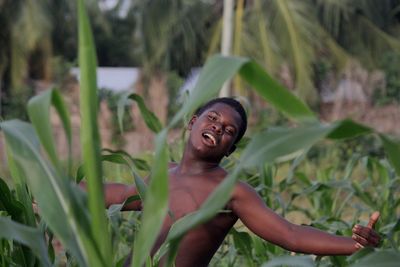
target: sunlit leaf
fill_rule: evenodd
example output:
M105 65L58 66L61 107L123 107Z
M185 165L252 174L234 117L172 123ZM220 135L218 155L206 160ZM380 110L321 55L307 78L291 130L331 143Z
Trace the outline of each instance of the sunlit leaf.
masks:
M274 258L261 266L264 267L278 267L282 266L295 267L312 267L316 266L313 260L310 256L280 256L282 257L278 257Z
M261 96L278 110L290 118L301 121L315 121L316 119L312 111L298 98L275 80L268 74L256 63L254 61L250 61L243 65L239 72L242 78L246 80L257 92Z
M144 262L145 262L158 235L168 210L168 181L167 177L168 163L168 151L166 145L167 131L163 130L156 136L156 149L155 160L156 164L153 165L152 173L144 202L144 208L142 218L141 227L134 243L133 254L132 266L137 267L141 267Z
M84 205L80 197L77 196L76 190L68 180L58 176L57 172L43 159L37 147L32 140L36 140L32 126L19 120L2 122L0 125L4 133L6 142L14 159L20 168L20 172L27 180L30 189L41 211L41 215L51 229L82 266L88 266L87 262L90 257L95 264L103 265L101 257L92 241L89 219L88 215L84 209Z
M102 180L102 168L100 158L100 140L97 117L98 113L98 97L96 75L96 68L97 63L92 33L87 13L86 12L83 0L78 0L78 53L80 73L80 103L81 125L81 132L80 136L85 173L87 178L88 204L92 222L91 227L95 241L106 266L111 266L112 256L111 241L104 206L104 196Z
M154 113L149 110L146 106L143 99L138 95L136 94L130 94L128 98L135 101L137 104L141 113L142 117L146 123L147 127L155 133L159 133L162 129L162 125L161 123Z
M53 164L61 171L61 165L57 151L56 151L51 122L50 106L54 106L60 118L66 135L69 154L69 173L71 166L72 133L68 110L67 109L58 90L49 90L30 99L28 106L28 113L31 121L41 142Z

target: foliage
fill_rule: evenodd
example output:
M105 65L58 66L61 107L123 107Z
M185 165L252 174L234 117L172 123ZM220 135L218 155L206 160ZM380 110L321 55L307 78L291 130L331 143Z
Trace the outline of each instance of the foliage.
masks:
M298 210L310 218L313 225L332 231L346 234L350 227L341 216L345 202L340 202L342 196L349 198L355 196L361 204L382 211L382 232L385 236L385 248L391 247L398 249L399 239L396 212L400 203L395 197L398 192L400 169L400 143L383 134L375 135L382 142L390 164L366 157L363 161L371 178L365 181L348 181L352 169L350 164L343 178L331 177L329 171L313 180L297 170L303 155L308 149L322 139L336 141L367 134L373 134L375 130L348 120L325 124L319 122L308 106L272 78L255 62L247 58L226 57L214 56L207 62L192 93L182 107L166 125L162 125L138 95L125 96L137 102L147 126L156 134L156 150L150 166L150 176L147 188L137 173L137 169L146 165L123 152L101 151L97 126L97 114L98 102L95 71L96 65L95 49L87 15L82 0L78 0L79 20L79 61L81 73L80 103L82 124L81 129L81 148L83 152L83 167L76 180L85 176L87 183L87 195L75 184L69 164L66 168L61 164L55 149L49 122L49 108L53 105L61 119L70 144L69 115L57 91L53 90L42 93L27 103L31 124L17 120L9 120L0 124L5 137L9 160L16 189L16 198L9 197L1 202L2 210L5 202L16 212L23 207L27 210L29 220L23 222L30 227L0 218L2 223L16 233L2 237L8 238L0 249L6 252L3 262L16 264L23 257L8 251L19 252L19 247L12 246L14 242L28 245L28 253L44 255L43 242L51 247L51 240L44 239L42 229L50 230L62 243L68 253L68 265L73 266L120 266L126 257L116 250L125 246L117 241L133 244L133 266L156 263L166 253L169 265L173 264L180 240L186 232L211 218L224 207L238 178L245 175L250 183L254 184L269 205L283 214ZM232 171L202 205L199 210L180 219L172 227L165 242L152 260L149 255L168 210L168 194L167 175L169 152L166 142L168 131L188 115L198 106L217 94L223 83L237 73L259 94L273 106L295 123L296 127L271 128L254 135L232 163L222 163ZM145 206L139 220L134 214L128 219L128 226L133 228L133 238L124 242L116 228L122 204L111 207L105 214L102 184L102 160L128 166L140 195L131 197L125 201L142 200ZM228 250L237 250L239 255L245 255L243 262L252 264L253 247L261 259L259 264L272 259L266 266L281 264L292 265L294 259L306 266L311 266L315 263L308 257L292 257L272 258L282 253L281 249L265 244L241 231L233 230L231 237L235 245ZM288 176L279 182L274 182L273 163L294 159ZM289 199L289 203L301 197L309 197L309 209L284 204L280 195L290 191L294 192ZM328 259L335 265L357 264L357 254L352 258L333 257ZM32 216L30 200L31 194L40 208L39 229ZM389 254L398 257L398 252L377 251L376 256ZM297 189L294 178L298 178L304 186ZM324 259L317 258L316 264L324 265ZM375 195L370 188L379 189L379 195ZM22 266L31 266L33 261L27 261ZM46 257L41 257L42 264L47 265ZM327 229L326 222L335 222ZM1 214L8 216L11 212Z
M343 160L338 158L335 153L327 157L330 163L311 163L305 158L309 153L305 152L294 159L291 163L272 164L266 164L256 168L248 169L243 176L245 181L252 185L262 197L269 207L288 217L292 217L300 222L306 223L329 232L344 235L350 235L351 226L356 223L360 223L359 218L367 219L371 210L391 210L390 214L383 211L379 224L380 233L384 238L381 248L398 250L400 243L400 234L396 229L400 208L399 201L394 200L399 197L400 180L386 160L377 158L373 156L360 156L356 154L350 160ZM252 258L253 265L258 266L267 261L287 257L291 253L263 242L257 237L247 231L243 226L239 225L226 240L213 260L213 266L238 266L242 265L251 266L247 261ZM372 252L366 249L351 257L319 257L312 263L304 266L349 266ZM331 150L336 150L335 145L324 144ZM282 168L286 170L283 174L276 173ZM236 256L229 257L230 253Z
M375 104L379 105L383 105L391 102L398 103L400 102L400 72L399 68L400 64L400 53L385 53L381 60L381 67L384 71L386 76L386 84L385 88L377 88L374 92L373 100Z

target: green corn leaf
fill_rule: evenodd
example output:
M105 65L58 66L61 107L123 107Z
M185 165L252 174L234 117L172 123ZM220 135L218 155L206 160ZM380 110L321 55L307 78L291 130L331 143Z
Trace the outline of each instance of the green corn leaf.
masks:
M360 185L355 182L352 182L352 187L354 190L356 196L361 199L364 203L370 207L375 210L377 209L377 204L379 203L374 202L374 201L370 194L363 189Z
M395 141L385 135L381 134L379 136L383 144L386 153L387 153L389 160L393 166L395 170L397 175L400 176L400 143L399 141Z
M81 142L84 167L87 178L88 201L90 214L91 214L92 225L91 229L96 243L104 260L106 266L111 266L112 256L111 241L104 205L104 196L102 180L102 170L100 158L100 138L98 130L97 116L98 110L98 99L96 79L96 65L97 63L92 33L83 0L78 0L78 22L79 44L80 89L81 134Z
M38 136L50 159L60 172L61 166L58 154L55 147L55 143L52 130L50 111L50 107L54 106L60 117L67 139L69 155L68 157L69 161L69 174L71 169L71 165L72 133L69 113L58 90L48 90L32 98L29 102L27 107L29 116Z
M167 177L168 167L168 151L166 145L167 131L163 129L156 137L156 149L155 160L156 164L153 165L152 173L144 202L144 208L142 218L141 227L135 241L133 251L134 258L133 256L132 266L137 267L141 267L146 260L147 255L149 255L153 245L160 231L168 209L168 181Z
M300 121L316 121L315 115L312 112L302 101L281 85L274 80L256 63L246 58L234 57L223 57L218 55L212 57L207 61L193 90L189 98L179 112L175 115L170 124L170 128L174 125L187 114L191 114L197 107L212 97L217 95L218 91L226 80L232 78L238 71L242 78L255 88L254 89L272 105L290 118Z
M262 265L262 267L278 267L282 266L295 267L312 267L316 266L313 260L310 256L280 256L282 257L277 257Z
M188 99L180 110L173 118L169 126L172 127L182 119L185 115L190 114L198 107L212 97L217 95L224 82L232 77L240 68L244 63L248 62L248 58L213 56L208 60L203 68L196 84Z
M9 215L14 222L22 223L24 224L27 220L28 210L33 208L31 203L28 204L29 206L25 208L22 203L17 200L8 187L4 180L0 178L0 212L6 212L8 217ZM22 247L21 245L15 245L14 250L15 256L17 253L16 259L17 263L26 266L30 266L26 263L29 263L31 267L34 265L36 260L30 249L26 247ZM35 223L33 220L33 225Z
M123 132L123 118L125 110L125 107L129 99L134 101L136 102L138 106L145 123L149 129L155 133L157 133L161 131L163 127L162 128L162 124L154 113L147 108L143 99L140 95L134 93L130 94L127 93L122 95L118 101L117 108L117 114L120 131Z
M86 213L82 199L77 195L78 189L73 186L67 179L63 179L42 157L39 150L34 141L36 139L32 125L16 120L3 122L0 124L5 136L6 143L16 163L19 168L19 172L26 178L33 195L40 208L42 217L51 229L76 259L81 266L105 266L102 257L93 241L90 230L91 224L87 213Z
M110 154L108 155L102 155L101 157L101 161L105 161L113 163L125 165L129 167L130 167L129 163L128 162L122 155L116 154Z
M272 78L263 70L263 68L253 61L249 61L240 68L239 75L250 84L257 92L261 96L277 109L290 118L300 121L316 121L315 115L313 113L304 103L287 89Z
M123 128L123 120L125 112L125 108L130 101L129 102L129 98L128 98L131 93L129 92L124 92L119 98L117 104L117 116L120 133L123 133L124 129Z
M130 163L129 160L136 166L136 164L140 164L141 167L145 166L148 167L147 163L144 161L139 159L135 159L125 152L114 152L108 149L103 150L112 154L106 155L101 155L101 161L106 161L127 166L130 170L134 179L134 182L137 189L141 198L144 199L146 194L147 186L140 175L137 172ZM78 168L75 180L78 184L85 176L85 171L83 165Z
M24 211L24 207L21 202L15 199L7 185L1 177L0 180L0 209L4 209L11 217L14 221L24 222L19 218L21 218Z
M110 206L107 211L107 216L110 218L115 216L121 211L124 206L134 201L141 200L141 197L138 195L133 195L126 199L123 203L119 204L115 204Z
M162 129L163 128L161 123L154 113L149 110L146 106L142 97L141 97L137 94L132 94L128 96L128 98L136 102L138 106L142 116L148 128L155 133L159 133Z
M145 198L147 187L143 180L129 162L126 158L127 157L134 163L136 159L133 158L125 153L112 152L111 154L107 155L102 155L101 160L103 161L107 161L119 164L122 164L130 168L131 172L133 176L135 185L138 191L141 198L141 199L145 199Z
M371 128L361 124L355 122L349 119L345 120L333 123L338 126L328 135L328 138L333 139L344 139L356 137L360 135L367 134L372 132Z
M30 226L36 226L36 220L32 206L32 202L31 197L27 189L28 188L26 178L19 163L15 160L13 154L10 149L8 143L5 144L8 164L12 178L14 182L15 192L16 190L16 196L17 200L21 202L24 207L25 211L23 215L24 217L20 222ZM28 131L27 136L31 137L30 143L38 150L39 149L38 140L34 136L34 132L32 128L28 129L22 129Z
M102 149L102 151L107 152L111 154L118 154L124 157L129 159L138 170L146 171L150 171L150 167L146 161L142 159L133 157L125 151L121 150L113 150L105 148L106 149Z
M359 250L355 253L348 257L347 260L348 263L354 263L359 260L368 255L369 254L374 252L374 248L370 247L366 247L364 248Z
M373 267L377 266L390 267L395 267L399 265L400 259L400 253L397 251L385 250L381 250L383 251L378 251L374 253L371 253L350 266L351 267Z
M252 258L252 240L250 235L246 232L239 232L237 231L233 228L231 231L232 235L233 233L234 244L239 253L243 253L246 257L247 258Z
M309 147L325 137L333 129L332 127L319 124L314 124L300 127L295 129L291 129L275 128L255 135L250 143L243 152L240 159L240 164L245 167L257 166L260 164L267 162L271 162L277 158Z
M34 254L41 262L45 266L52 266L47 252L47 247L46 243L44 239L44 234L36 228L30 227L13 221L7 218L0 217L0 238L6 238L4 239L14 240L30 248Z

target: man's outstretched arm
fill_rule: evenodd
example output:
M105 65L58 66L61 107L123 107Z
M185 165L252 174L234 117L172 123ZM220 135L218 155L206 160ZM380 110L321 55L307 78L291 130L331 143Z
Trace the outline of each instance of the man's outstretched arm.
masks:
M129 185L117 183L105 183L103 186L104 191L105 203L106 208L114 204L121 204L131 196L138 195L136 187ZM142 206L141 205L141 200L136 200L138 201L133 201L129 203L125 204L122 210L141 210ZM86 182L80 182L79 185L82 189L86 191Z
M233 211L250 230L267 241L271 242L284 248L291 251L319 255L348 255L353 253L364 246L377 246L380 240L379 235L373 230L373 226L379 217L379 213L374 213L367 227L356 225L353 229L353 238L334 235L330 234L309 226L296 225L289 222L267 207L263 201L258 195L255 190L245 183L239 183L234 192L230 205Z

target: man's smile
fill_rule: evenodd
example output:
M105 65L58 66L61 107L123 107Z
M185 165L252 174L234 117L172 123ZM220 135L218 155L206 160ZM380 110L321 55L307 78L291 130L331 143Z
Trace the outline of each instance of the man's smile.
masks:
M217 146L218 142L218 140L216 136L210 131L207 130L203 132L202 135L204 143L208 146L214 147Z

